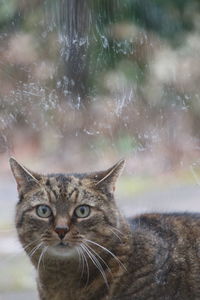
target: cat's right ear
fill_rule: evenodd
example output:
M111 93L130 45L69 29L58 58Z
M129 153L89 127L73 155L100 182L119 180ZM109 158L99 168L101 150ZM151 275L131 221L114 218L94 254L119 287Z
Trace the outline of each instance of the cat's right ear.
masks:
M27 169L16 161L14 158L10 158L10 161L9 159L11 169L17 184L18 192L21 193L25 193L29 190L36 185L39 185L40 175L32 172Z

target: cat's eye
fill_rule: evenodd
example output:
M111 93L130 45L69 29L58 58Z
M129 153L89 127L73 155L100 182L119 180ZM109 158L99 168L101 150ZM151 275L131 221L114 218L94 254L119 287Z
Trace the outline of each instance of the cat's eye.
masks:
M80 205L82 206L78 206L75 210L74 213L76 217L81 218L85 218L89 216L90 212L90 206L86 205Z
M51 208L49 206L45 205L40 205L36 207L36 212L39 217L44 218L48 218L52 213Z

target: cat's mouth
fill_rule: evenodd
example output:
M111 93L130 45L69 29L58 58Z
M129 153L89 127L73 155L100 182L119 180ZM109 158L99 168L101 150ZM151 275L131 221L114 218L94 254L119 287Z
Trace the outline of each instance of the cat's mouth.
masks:
M58 256L59 256L63 257L61 256L67 257L65 256L70 256L70 257L75 255L76 252L75 247L68 242L64 241L61 241L59 242L53 246L49 247L48 250L51 254Z
M69 247L69 243L67 242L62 241L58 243L57 246L62 248L65 247Z

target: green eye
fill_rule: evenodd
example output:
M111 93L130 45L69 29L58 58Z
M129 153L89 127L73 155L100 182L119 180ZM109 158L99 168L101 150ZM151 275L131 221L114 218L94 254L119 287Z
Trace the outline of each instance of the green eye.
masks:
M37 205L36 211L37 215L42 218L48 218L52 213L52 212L49 206L45 205L39 205L38 207Z
M85 218L89 216L90 212L90 206L86 205L82 205L78 207L77 207L74 212L76 216L76 217L81 218Z

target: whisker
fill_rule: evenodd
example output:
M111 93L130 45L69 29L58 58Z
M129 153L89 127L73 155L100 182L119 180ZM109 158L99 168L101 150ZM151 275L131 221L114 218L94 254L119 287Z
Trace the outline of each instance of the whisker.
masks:
M87 273L87 278L85 286L87 286L89 281L89 267L86 255L85 256L84 249L83 250L82 245L79 246L81 247L80 250L81 252L79 253L81 253L83 257L83 261L85 261Z
M37 250L40 250L38 249L42 246L43 242L41 242L33 248L30 252L30 253L27 252L30 258L35 254Z
M78 254L79 268L80 270L81 262L81 257L80 252L78 247L75 247L76 250Z
M83 250L78 247L76 247L77 253L78 251L79 261L79 271L81 266L82 266L81 272L81 276L80 279L82 279L84 271L85 263L84 259L83 258L82 252L81 251Z
M44 260L45 256L45 255L49 247L50 246L46 246L44 251L43 258L43 262L42 260L43 266L44 270L45 268Z
M40 264L41 263L43 256L44 258L44 255L46 252L48 248L48 246L46 246L42 251L39 258L37 267L37 271L39 274L39 270Z
M109 286L106 275L103 269L101 264L98 260L91 252L87 247L85 244L83 245L82 246L89 257L93 263L100 272L104 280L107 287L109 288Z
M42 244L43 242L43 240L42 240L44 236L44 233L42 233L40 237L32 241L24 246L22 246L25 251L26 249L27 254L30 255L33 249L28 253L27 249L28 251L27 247L28 248L35 243L40 240L41 240ZM37 245L36 246L37 248Z
M20 255L24 253L23 248L21 248L21 251L12 255L11 257L6 257L2 260L4 261L0 261L1 265L4 264L8 263ZM36 252L38 249L37 250L38 245L36 245L30 252L29 254L27 250L27 254L31 257L34 253L30 253L32 252Z
M5 250L3 253L3 257L5 254L5 256L2 261L0 259L0 266L4 266L5 265L16 258L17 257L25 255L25 250L29 256L30 257L32 257L37 250L41 247L42 243L34 245L34 243L38 243L36 242L42 239L41 238L43 235L43 233L40 238L34 240L29 243L25 244L24 246L20 244L18 239L16 238L12 240L11 241L8 246L8 252L11 250L13 246L18 246L18 247L14 249L15 253L7 253ZM29 249L30 246L33 249ZM28 251L29 250L31 251Z
M121 243L122 241L122 240L118 234L113 230L110 228L111 232L120 240Z
M117 228L113 226L109 226L114 230L115 230L120 234L123 236L124 236L124 233L123 233Z
M102 261L109 271L111 274L112 272L110 268L103 258L91 247L87 244L83 244L86 246L91 250L94 254L95 255Z
M85 267L85 261L82 253L82 249L79 249L81 260L82 266L81 277L82 279Z
M41 239L41 237L31 242L26 245L24 245L26 246L22 248L25 250L29 247L36 242Z
M93 241L85 239L86 242L91 243L99 247L108 253L114 258L115 258L116 261L127 271L126 267L124 265L118 258L118 257L109 250L103 246Z

